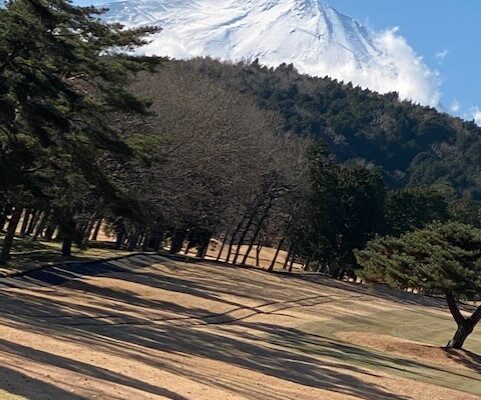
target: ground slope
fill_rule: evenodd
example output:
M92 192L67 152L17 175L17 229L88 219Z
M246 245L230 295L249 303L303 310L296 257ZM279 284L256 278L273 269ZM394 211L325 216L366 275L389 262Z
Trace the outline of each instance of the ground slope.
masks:
M0 386L11 398L60 399L220 399L359 399L382 400L387 399L478 399L481 394L481 382L476 371L479 364L473 354L433 354L417 342L437 345L445 342L452 332L452 323L440 302L410 295L399 296L392 293L370 293L363 288L312 277L293 277L206 263L184 263L155 256L136 256L128 259L84 267L59 268L20 279L4 280L0 293L3 307L0 316L0 356L2 360ZM384 335L382 342L400 348L413 345L416 359L409 353L395 354L387 347L375 348L380 335ZM472 351L481 351L481 342L475 332L467 345ZM420 321L433 323L434 334L424 328ZM418 349L425 349L431 356L423 355Z

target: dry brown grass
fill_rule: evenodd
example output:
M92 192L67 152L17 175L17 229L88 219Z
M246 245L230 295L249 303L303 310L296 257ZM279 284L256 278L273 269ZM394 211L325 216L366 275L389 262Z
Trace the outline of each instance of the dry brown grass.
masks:
M137 256L113 263L137 270L78 279L62 286L26 289L10 289L0 291L3 308L0 318L1 389L24 398L47 399L99 399L254 400L322 399L407 400L475 400L477 396L349 363L349 354L359 348L325 338L309 352L297 351L288 344L315 339L298 328L308 323L327 322L345 315L361 317L388 309L405 309L402 303L375 297L364 291L350 292L346 284L326 285L329 281L321 279L319 283L252 270L202 263L191 264L167 260L161 257ZM409 309L425 309L422 305L410 304ZM331 352L342 354L342 358L332 357ZM273 337L285 339L278 343Z

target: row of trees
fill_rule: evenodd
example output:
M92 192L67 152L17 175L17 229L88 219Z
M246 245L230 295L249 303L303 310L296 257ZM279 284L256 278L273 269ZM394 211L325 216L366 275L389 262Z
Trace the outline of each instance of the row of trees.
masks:
M289 66L271 70L257 66L230 66L203 59L185 63L129 55L157 29L124 30L121 26L100 22L96 8L77 7L64 0L10 0L0 13L0 227L5 230L0 263L7 262L16 232L26 237L62 240L62 254L69 257L73 243L85 247L98 233L102 223L117 238L116 247L159 250L168 241L172 253L196 247L198 256L204 257L213 237L221 242L218 258L234 263L245 263L253 249L268 245L277 249L269 269L273 270L281 250L287 250L286 268L300 261L307 268L339 278L353 274L362 265L366 279L427 288L426 276L401 281L392 266L392 254L410 252L413 232L420 237L436 232L430 222L479 225L479 213L476 157L471 160L467 173L443 174L437 172L450 166L462 169L470 161L458 151L466 147L471 155L476 147L476 128L427 109L329 81L301 77ZM454 240L454 245L439 269L458 268L465 283L478 266L477 241L461 231L475 228L457 224L455 230L437 233L433 240ZM476 313L468 323L461 318L452 301L466 293L467 284L450 288L447 284L428 287L445 290L453 314L463 330L452 346L456 347L479 319ZM437 185L392 189L406 183L427 183L415 176L448 153L454 156L427 180ZM423 263L413 265L409 276L426 267ZM433 274L427 275L434 281L441 279Z
M23 210L28 208L27 217L34 215L40 226L29 222L25 232L34 230L36 235L56 229L63 242L63 253L68 256L73 239L77 239L91 213L102 203L116 214L132 216L129 200L119 187L114 186L98 162L108 154L120 160L127 160L134 156L132 149L123 142L105 116L117 113L145 115L149 104L132 95L127 86L137 72L154 67L156 60L129 56L116 50L120 49L131 50L145 43L145 37L157 30L152 28L124 30L119 26L101 23L98 19L99 10L89 7L77 7L64 0L12 0L0 9L0 222L4 225L7 217L6 235L0 259L3 264L8 258L13 238Z

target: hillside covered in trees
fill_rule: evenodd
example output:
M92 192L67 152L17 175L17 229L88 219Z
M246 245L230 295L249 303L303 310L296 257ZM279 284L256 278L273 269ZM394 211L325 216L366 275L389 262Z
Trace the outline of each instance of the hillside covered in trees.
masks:
M290 65L283 65L275 69L263 67L256 62L250 65L221 63L210 59L196 59L189 61L168 61L175 65L176 77L180 82L185 76L196 76L209 78L213 85L219 85L237 93L249 94L260 108L274 111L282 118L282 131L323 140L338 161L363 160L380 168L389 186L398 187L409 185L431 184L442 181L451 184L460 194L465 192L481 197L480 180L481 129L472 122L467 122L430 108L399 100L396 93L382 95L347 84L343 84L329 78L315 78L300 74Z

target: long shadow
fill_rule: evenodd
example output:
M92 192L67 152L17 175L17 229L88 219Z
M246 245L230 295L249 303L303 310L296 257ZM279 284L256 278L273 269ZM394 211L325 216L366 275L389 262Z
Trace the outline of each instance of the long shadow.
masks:
M88 398L60 388L52 384L33 378L15 370L0 365L0 389L1 389L11 394L21 396L27 399L36 400L69 399L67 400L90 400Z
M0 339L0 349L12 354L19 356L26 356L31 360L43 364L57 367L88 376L129 387L161 396L165 396L170 399L181 400L185 400L186 398L166 389L158 387L142 381L113 372L109 370L69 358L64 357L35 349L5 340ZM74 400L78 397L66 397L54 397L57 398L66 398ZM35 381L34 385L38 385Z
M46 328L52 335L59 335L74 342L82 342L102 348L102 344L98 345L98 338L103 337L105 341L122 342L152 350L196 356L219 361L303 385L356 396L363 399L382 400L389 398L396 400L405 400L405 397L387 393L383 389L354 377L350 374L355 368L351 366L343 366L338 363L324 361L286 349L267 348L263 342L252 343L240 338L227 337L221 334L194 329L190 327L163 326L73 326L51 325ZM110 371L63 357L56 356L4 341L0 341L6 351L14 354L21 355L42 363L53 365L90 376L139 389L156 394L161 394L163 390L152 385L113 373ZM163 369L197 380L208 382L204 374L194 369L189 370L184 367L162 362ZM159 360L148 356L147 350L140 360L159 367ZM59 312L52 303L42 303L35 306L50 308L52 312ZM16 317L17 322L35 325L35 321L22 321L22 317ZM281 333L282 328L272 326L268 329ZM234 384L229 386L230 391L240 390ZM242 390L249 391L248 386ZM358 373L366 373L362 369ZM254 323L251 328L256 328ZM30 329L36 328L30 325Z
M141 298L133 293L93 286L84 281L72 283L70 290L87 292L98 298L97 303L73 306L58 298L54 300L10 292L0 292L0 299L9 311L0 313L5 324L21 329L44 333L74 343L83 343L95 350L104 351L134 359L155 367L216 387L221 387L257 400L266 400L272 398L267 394L256 392L253 398L255 383L240 382L235 375L224 381L213 383L211 372L177 364L162 357L162 352L199 357L220 362L302 385L327 390L368 400L406 400L406 397L386 392L383 388L353 376L352 372L365 375L373 375L365 370L339 362L346 358L360 358L373 367L408 368L420 368L426 365L417 362L380 355L357 347L337 343L327 338L316 338L294 329L287 329L277 325L225 320L244 330L225 335L221 329L199 329L193 326L179 326L174 323L152 324L128 324L115 322L115 318L127 318L124 313L130 305L185 317L201 319L213 312L199 307L186 307L166 301ZM224 303L234 306L245 306L237 302L219 298L224 294L266 300L266 291L259 289L259 280L232 275L232 269L217 276L209 276L215 269L196 266L188 280L150 271L116 274L115 278ZM152 384L114 373L108 370L61 356L57 356L27 347L0 340L4 351L96 378L179 400L183 398ZM111 319L100 324L75 324L68 320L73 317L87 317L105 312L100 309L102 298L126 303L126 307L108 311ZM289 297L285 284L265 282L264 286L273 292L274 300L284 300ZM298 343L312 345L314 349L311 354L299 351ZM268 343L260 339L266 335L275 339ZM320 293L309 287L304 294ZM54 322L44 316L53 316L62 323ZM29 310L27 315L20 310ZM398 367L392 367L393 361Z

